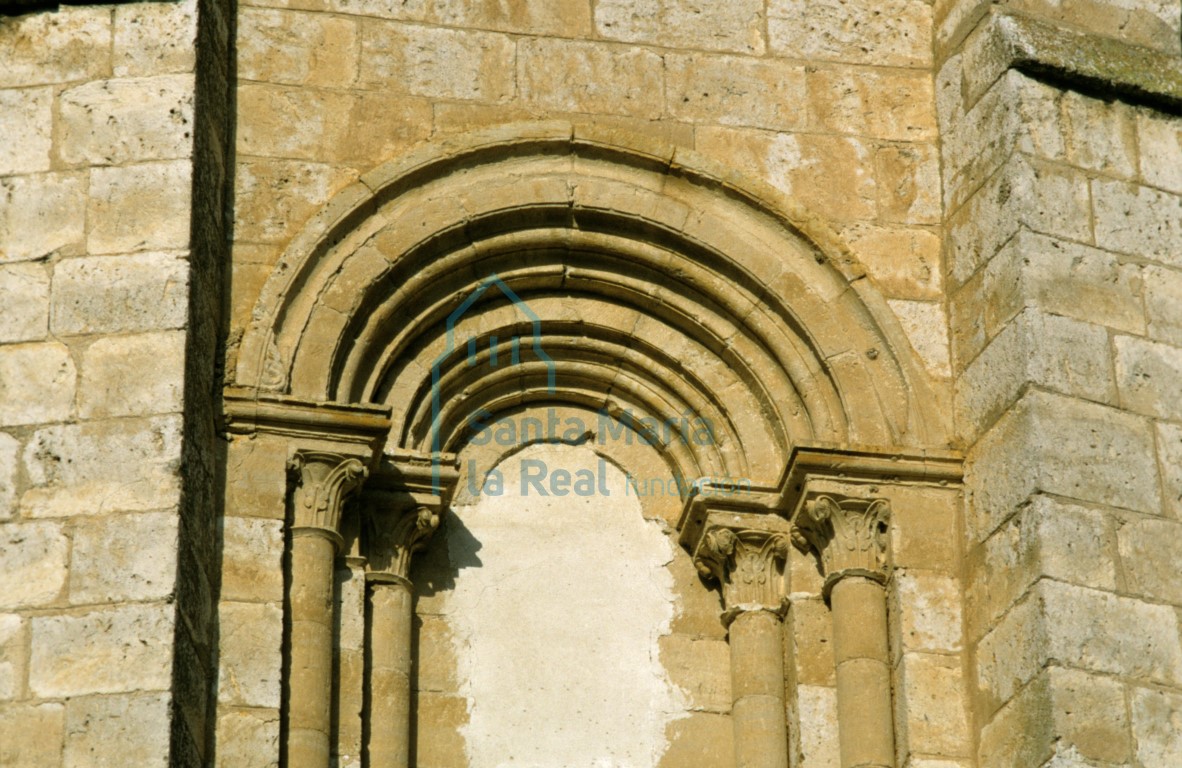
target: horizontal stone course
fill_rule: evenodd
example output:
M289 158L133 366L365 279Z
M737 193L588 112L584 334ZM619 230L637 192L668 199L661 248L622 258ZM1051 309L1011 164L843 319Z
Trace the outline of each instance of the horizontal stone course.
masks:
M165 599L174 593L176 581L179 517L174 511L101 517L81 520L73 528L69 580L69 599L72 604L88 604Z
M58 603L66 580L70 542L62 524L54 522L0 523L0 609L39 607Z
M766 47L763 31L764 23L764 3L759 0L735 0L725 3L703 3L691 0L596 0L594 7L595 31L605 39L647 43L668 47L728 51L762 55Z
M0 72L0 88L96 79L109 71L112 40L111 9L102 7L70 8L66 13L27 14L0 27L0 60L6 64Z
M74 414L74 403L77 381L76 366L67 347L59 342L47 342L0 346L0 426L26 425L67 420Z
M43 340L47 336L50 286L50 273L46 265L35 263L16 263L0 266L0 305L5 309L0 315L0 343Z
M53 276L51 328L56 335L93 334L179 329L187 323L189 268L186 251L179 251L64 259L55 265Z

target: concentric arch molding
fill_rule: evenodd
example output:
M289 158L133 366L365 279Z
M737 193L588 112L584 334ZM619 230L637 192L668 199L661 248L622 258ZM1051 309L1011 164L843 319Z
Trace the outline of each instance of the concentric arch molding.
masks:
M824 224L775 190L720 169L691 152L612 132L598 132L562 123L505 126L424 147L410 157L379 167L332 199L290 244L257 302L237 356L236 385L316 401L386 404L393 410L389 445L417 451L454 451L470 438L473 415L514 413L555 403L628 418L666 422L690 415L706 420L718 434L710 445L666 446L683 476L726 475L773 483L795 444L819 442L922 446L945 445L947 434L937 396L897 321L847 248ZM481 356L490 354L488 341L537 333L546 354L501 367L441 361L449 315L492 277L521 301L481 301L454 326L456 338L477 338Z

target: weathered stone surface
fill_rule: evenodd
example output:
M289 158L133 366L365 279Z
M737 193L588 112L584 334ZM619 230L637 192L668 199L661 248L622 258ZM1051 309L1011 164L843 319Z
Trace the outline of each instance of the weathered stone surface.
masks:
M942 274L940 251L940 239L931 232L924 229L895 226L886 227L869 224L857 224L843 230L842 234L847 240L878 288L889 298L920 300L932 300L942 297Z
M196 0L185 0L175 3L115 7L114 15L113 73L118 77L131 77L189 72L193 70L195 65L196 11Z
M232 602L222 602L219 606L219 620L222 627L220 645L218 683L218 700L223 704L243 706L279 708L281 695L280 684L282 662L283 610L275 605Z
M1128 522L1118 529L1119 550L1129 593L1144 595L1151 600L1159 600L1182 605L1182 584L1178 578L1175 564L1182 562L1182 523L1172 521L1149 519L1141 519Z
M45 342L0 347L0 425L4 426L41 423L65 420L72 416L77 376L74 363L66 346L56 342Z
M278 520L238 517L227 517L222 519L222 599L242 601L267 601L277 603L283 601L283 523Z
M925 144L883 147L876 153L876 170L879 193L879 214L888 221L911 224L937 224L941 215L939 194L939 158L934 146Z
M13 704L0 707L0 763L9 766L59 766L63 737L64 707L60 702L40 704L30 703Z
M235 222L234 227L237 237L248 242L284 242L321 206L341 189L356 180L357 173L323 164L276 160L249 160L239 163L236 183Z
M807 79L809 111L813 123L822 130L899 141L924 141L934 139L937 129L935 118L929 106L933 98L931 77L925 73L897 72L872 68L826 68L809 68Z
M20 462L21 442L11 435L0 431L0 521L11 518L14 514L18 497L17 492L17 485Z
M955 578L921 571L896 571L892 581L894 588L891 593L892 606L891 618L898 622L897 635L903 642L899 651L925 651L958 652L962 647L962 627L959 583Z
M1162 512L1182 520L1182 426L1165 423L1157 423L1156 428L1158 459L1162 474Z
M867 0L810 2L806 0L771 0L768 7L768 31L771 50L776 54L799 59L837 61L900 67L922 67L931 61L930 33L932 20L930 3L919 0L890 0L884 4Z
M809 768L837 768L840 764L838 738L838 729L833 727L837 721L837 711L836 688L802 685L797 688L797 704L800 727L800 740L801 766Z
M74 696L95 693L168 690L171 680L172 644L158 640L172 637L175 607L167 602L106 608L79 615L34 617L32 621L32 649L29 686L34 695L42 697Z
M71 604L108 603L168 598L175 590L179 518L174 512L132 514L80 520L74 529L70 572L69 595Z
M1062 99L1063 121L1066 129L1068 162L1077 166L1103 172L1109 175L1129 179L1135 175L1138 164L1135 119L1133 109L1119 102L1109 103L1068 91Z
M114 168L95 168L91 174L90 195L87 216L91 225L87 245L91 254L97 254L186 248L189 243L189 207L191 200L190 161L152 163Z
M136 255L69 259L59 262L54 269L51 328L55 334L78 334L132 332L181 328L187 323L189 265L183 253L145 253Z
M26 341L39 341L45 338L48 328L50 275L45 266L41 264L18 263L0 266L0 306L4 306L4 311L0 316L0 343Z
M31 88L18 90L0 90L0 125L3 129L7 139L0 148L0 175L41 172L50 170L50 151L52 143L52 108L54 96L53 88Z
M804 128L808 119L805 103L805 70L802 65L732 56L691 54L667 56L665 60L666 84L665 94L667 109L675 118L698 122L781 130Z
M1121 405L1130 411L1163 418L1176 420L1182 418L1182 351L1179 347L1128 336L1117 336L1114 341L1116 373Z
M22 616L15 614L0 614L0 701L22 697L27 669L27 622Z
M728 645L721 640L699 639L677 634L670 634L660 638L659 642L661 662L668 674L672 683L682 689L688 696L690 709L721 713L729 712L731 707L731 660Z
M126 764L154 768L163 768L168 765L171 693L70 698L66 703L64 768L81 768L109 764L115 754Z
M55 603L59 599L67 574L66 568L69 549L69 540L60 524L47 522L31 523L10 523L0 527L0 608L38 607Z
M239 76L247 80L327 87L347 87L355 82L358 74L358 23L352 19L315 14L294 13L283 10L248 8L243 9L239 18Z
M433 98L504 102L514 95L516 47L512 38L497 33L418 27L388 22L368 21L362 25L360 82L365 85Z
M34 517L48 517L101 514L116 511L144 511L165 509L175 505L179 499L180 417L172 416L147 419L125 419L56 426L39 430L32 435L24 451L25 471L31 488L21 498L22 513Z
M1182 346L1182 272L1160 267L1147 267L1144 274L1145 292L1145 303L1149 336L1156 340L1167 342L1176 346Z
M467 700L461 696L424 692L420 692L412 698L412 708L416 715L417 724L413 749L419 764L444 766L465 765L469 762L461 729L468 723Z
M935 377L946 377L951 376L946 317L943 305L932 302L889 300L888 304L895 313L909 340L930 374Z
M723 715L695 712L682 719L675 720L667 726L667 736L668 746L657 765L663 768L675 768L686 765L727 765L734 757L734 730L731 718Z
M0 29L0 60L6 63L0 75L0 88L93 79L104 74L110 64L110 52L112 37L110 8L72 8L64 13L31 13L5 23Z
M1182 761L1182 696L1175 693L1158 690L1134 689L1131 694L1131 704L1133 731L1136 742L1136 757L1142 765L1169 765Z
M1141 175L1147 184L1172 192L1182 194L1182 120L1145 109L1137 113L1137 128Z
M725 4L705 3L692 0L604 0L594 4L594 19L597 32L606 39L650 43L665 46L759 54L765 51L763 3L753 0L738 0Z
M1091 184L1095 221L1095 236L1097 245L1108 249L1159 261L1175 267L1182 266L1182 196L1114 180L1094 179Z
M87 348L82 358L79 392L79 414L84 418L98 418L180 412L184 371L185 333L178 331L120 336L100 339Z
M655 119L664 113L664 63L659 55L646 49L626 47L606 47L584 42L548 39L522 41L518 49L519 89L522 100L542 108L572 112L586 112L625 115Z
M194 80L192 75L167 75L156 77L95 81L63 92L60 98L61 157L65 163L99 165L120 164L132 161L177 159L189 156L192 151Z
M899 668L901 721L898 741L911 753L951 756L967 756L971 749L966 694L959 657L920 653L905 653Z
M265 710L228 710L219 716L217 727L217 738L216 767L221 768L234 768L245 765L259 766L259 768L278 768L280 720L278 712L269 712Z
M63 249L76 251L83 241L86 218L86 180L84 174L70 173L48 173L29 176L0 178L0 262L41 259Z
M787 641L792 644L791 658L794 666L788 673L799 685L835 686L835 667L832 638L832 618L828 608L820 599L793 599L785 627L789 633Z

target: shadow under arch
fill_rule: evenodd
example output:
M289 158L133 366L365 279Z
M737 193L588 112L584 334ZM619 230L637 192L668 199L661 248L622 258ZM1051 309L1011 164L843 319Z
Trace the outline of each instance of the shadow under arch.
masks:
M794 445L839 443L881 447L945 447L949 437L939 397L887 305L844 244L826 226L779 192L716 167L691 151L563 123L531 123L494 128L426 146L406 158L379 167L339 193L292 241L260 296L236 356L236 385L311 400L387 404L394 420L389 445L428 453L432 425L443 428L439 449L454 451L470 438L472 415L526 409L556 402L659 422L687 413L706 414L724 429L711 450L667 446L679 470L747 477L762 485L775 484ZM431 372L447 345L447 317L493 273L535 313L552 369L526 356L511 370L461 356ZM508 301L481 300L453 328L485 356L498 339L522 335L528 324ZM432 416L431 397L443 406Z

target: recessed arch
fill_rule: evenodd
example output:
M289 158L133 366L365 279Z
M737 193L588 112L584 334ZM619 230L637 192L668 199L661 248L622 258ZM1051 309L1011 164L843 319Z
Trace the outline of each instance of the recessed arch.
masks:
M719 444L712 447L664 446L680 471L726 473L774 484L794 444L829 443L922 447L947 445L947 432L932 407L935 392L892 313L838 237L792 201L757 183L741 180L689 152L613 134L599 136L563 123L508 126L425 147L409 158L380 167L337 195L290 244L259 299L237 355L236 379L243 386L315 400L390 404L393 411L392 441L405 450L431 450L425 434L437 428L447 450L463 444L473 415L563 403L661 420L689 411L720 426ZM458 358L431 372L446 344L446 319L491 274L540 318L541 341L556 365L557 387L542 386L547 370L535 359L523 359L514 371ZM500 340L533 332L513 303L490 292L453 329L485 351ZM445 406L434 414L429 404L435 385Z

